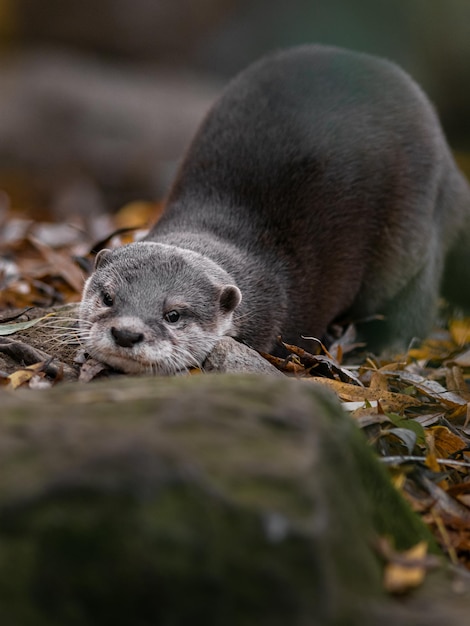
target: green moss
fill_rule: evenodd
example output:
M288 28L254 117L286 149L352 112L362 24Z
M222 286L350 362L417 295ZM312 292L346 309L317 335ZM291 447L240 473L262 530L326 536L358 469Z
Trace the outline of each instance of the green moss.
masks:
M398 547L407 547L428 536L423 526L394 489L388 477L359 432L328 393L288 380L207 376L161 382L157 379L112 381L85 388L71 387L28 396L29 414L0 421L0 623L17 626L168 626L199 624L206 626L365 626L394 624L394 614L382 588L382 564L373 547L378 536L390 535ZM407 626L416 626L417 621L399 621Z
M2 518L0 529L1 572L9 574L0 576L1 618L12 624L21 616L22 624L67 624L71 626L85 624L178 624L198 623L233 626L296 623L307 610L320 615L331 610L325 602L325 585L315 553L307 538L291 528L283 539L273 542L261 517L234 507L197 490L180 485L165 490L149 502L137 502L131 498L104 498L88 493L49 498ZM31 608L22 606L27 598Z

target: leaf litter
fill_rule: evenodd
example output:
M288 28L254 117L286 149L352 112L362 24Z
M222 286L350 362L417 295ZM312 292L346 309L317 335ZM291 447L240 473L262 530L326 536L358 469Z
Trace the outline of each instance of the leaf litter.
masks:
M470 319L459 319L456 333L454 320L449 318L447 330L440 328L417 348L388 359L365 354L357 354L346 363L332 357L331 350L320 359L315 355L305 355L305 351L287 346L297 357L295 375L307 383L321 384L333 390L356 421L393 475L394 482L415 511L419 512L432 531L437 541L452 561L470 569L470 353L468 342L470 338ZM406 587L408 571L398 568L392 569L385 584L392 589L399 589L402 584ZM313 376L312 359L322 364L325 358L331 360L327 368ZM282 369L281 359L276 364ZM347 370L352 374L348 381ZM398 580L402 572L402 583Z
M313 338L311 351L283 343L289 357L284 359L263 355L286 375L298 378L305 384L321 384L336 394L390 471L393 482L414 509L420 514L451 561L470 568L470 319L447 316L446 328L438 328L427 340L403 354L388 358L371 355L356 340L354 326L349 326L328 348ZM76 319L73 304L79 301L83 283L92 267L93 252L104 246L116 246L133 240L132 230L136 225L127 221L133 212L126 206L113 220L100 217L90 227L78 218L70 223L40 222L11 213L3 217L0 237L0 386L46 388L63 380L78 380L80 368L75 359L79 346L75 325ZM396 555L390 546L382 547L388 554L385 581L388 590L400 592L419 584L426 568L426 548L419 544L406 554ZM102 373L102 364L90 363L82 372L81 381L89 381ZM143 203L140 207L150 222L155 205ZM53 315L44 315L44 307L55 307ZM53 341L57 341L61 347L59 359Z

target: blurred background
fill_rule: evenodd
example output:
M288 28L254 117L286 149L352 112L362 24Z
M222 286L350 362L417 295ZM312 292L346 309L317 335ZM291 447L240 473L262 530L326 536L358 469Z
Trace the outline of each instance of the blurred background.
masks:
M0 185L3 201L38 216L45 211L63 219L78 211L95 215L115 210L134 200L159 200L164 196L181 155L206 110L229 78L255 58L272 49L307 42L322 42L382 55L399 63L422 85L436 105L449 140L463 168L468 171L470 141L470 2L463 0L0 0Z

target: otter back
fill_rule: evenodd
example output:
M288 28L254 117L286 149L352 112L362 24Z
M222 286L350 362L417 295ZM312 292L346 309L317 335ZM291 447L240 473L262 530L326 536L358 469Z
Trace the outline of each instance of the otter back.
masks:
M337 49L318 46L305 46L270 56L251 66L232 81L206 118L191 145L171 191L164 216L148 237L153 241L167 241L206 253L231 273L244 296L239 312L238 336L261 349L272 349L276 334L291 342L302 343L301 336L323 336L329 323L346 316L357 320L379 314L386 320L364 327L365 336L381 347L391 341L403 344L415 336L422 337L432 324L446 255L459 247L459 280L468 279L470 196L469 187L453 161L434 110L420 88L403 71L385 60ZM222 245L210 248L210 237L230 244L226 255ZM465 281L453 296L468 292ZM460 243L455 240L462 228L466 235ZM232 245L240 252L232 259ZM446 268L450 277L456 267Z
M373 350L392 344L402 345L427 333L433 321L443 274L450 279L459 271L460 288L450 281L446 293L467 306L470 302L466 283L470 269L470 190L451 155L433 107L414 81L392 63L366 55L323 46L302 46L264 58L240 74L227 87L208 114L188 150L168 198L164 213L146 240L206 257L225 272L226 280L242 292L223 331L260 350L274 350L278 334L286 341L310 347L312 343L302 337L322 337L333 321L381 316L383 320L363 324L360 329ZM215 292L210 290L194 306L212 308ZM191 288L190 272L186 268L187 288ZM160 254L153 259L158 269ZM155 283L155 294L163 289Z

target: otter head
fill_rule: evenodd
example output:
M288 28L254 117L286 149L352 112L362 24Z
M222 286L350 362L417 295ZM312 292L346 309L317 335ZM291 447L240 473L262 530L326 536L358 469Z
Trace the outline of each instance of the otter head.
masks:
M113 251L105 250L97 255L94 272L86 282L80 306L80 333L85 350L94 358L126 373L143 373L170 374L200 366L219 338L233 333L233 313L241 300L241 293L225 270L209 259L193 251L164 244L140 242Z

